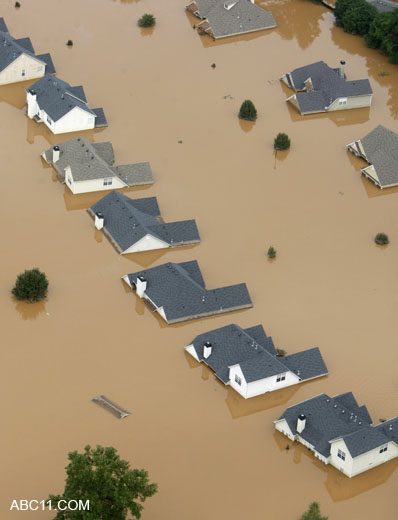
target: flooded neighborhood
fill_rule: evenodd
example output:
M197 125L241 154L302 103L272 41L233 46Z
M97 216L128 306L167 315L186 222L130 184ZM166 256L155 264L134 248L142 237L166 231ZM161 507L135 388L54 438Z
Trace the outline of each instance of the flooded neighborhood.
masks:
M1 519L53 519L54 511L10 511L13 499L47 499L49 494L63 493L68 452L90 445L113 446L132 468L145 468L159 491L144 503L143 520L298 519L312 501L319 502L323 515L339 520L396 519L397 458L351 478L319 459L304 445L292 442L274 427L287 408L323 393L330 397L352 391L359 405L366 405L374 425L398 415L397 341L395 314L398 304L398 233L397 220L398 186L381 189L360 171L369 164L346 148L379 126L398 132L398 69L380 50L368 48L361 36L352 36L336 26L333 10L309 0L270 0L256 4L271 12L276 24L265 30L219 39L197 32L198 19L181 1L127 0L22 0L20 9L9 0L1 4L0 14L14 38L31 37L37 55L50 52L58 77L74 86L83 85L90 107L103 107L108 126L58 134L27 116L26 91L37 79L0 86L0 162L4 180L0 196L3 242L0 306L2 318L2 366L1 389L3 396ZM112 142L116 165L150 164L150 182L125 183L119 193L133 199L155 198L162 213L148 209L147 227L195 220L194 236L155 250L129 253L131 244L115 247L93 219L107 191L72 192L41 153L77 136L92 143ZM198 335L234 324L245 330L261 324L277 348L289 355L317 347L325 364L307 381L246 399L185 349ZM202 312L179 312L190 321L166 317L150 308L139 295L139 277L162 265L189 267L194 260L201 267L192 284L205 280L204 302L220 288L246 284L243 301ZM369 80L372 91L371 106L303 115L288 99L294 91L279 79L295 69L321 61L336 70L344 62L347 81ZM14 298L10 293L18 273L36 267L45 272L49 281L48 296L34 305ZM259 114L255 122L237 118L243 100L252 100ZM123 420L91 401L98 396L120 406ZM289 150L275 151L274 138L281 131L292 140ZM136 25L143 13L153 13L157 24L146 29ZM389 236L389 246L376 245L373 238L381 231ZM273 260L266 255L270 245L278 252Z

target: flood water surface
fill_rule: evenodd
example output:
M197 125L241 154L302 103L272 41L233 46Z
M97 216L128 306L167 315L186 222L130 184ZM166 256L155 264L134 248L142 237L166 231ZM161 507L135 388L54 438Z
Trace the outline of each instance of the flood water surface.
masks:
M1 387L3 398L1 518L27 518L28 513L9 511L12 499L40 499L62 491L68 451L83 449L86 444L114 446L135 467L148 469L150 478L159 484L159 492L145 504L145 520L297 519L312 500L320 501L323 514L338 520L396 519L397 460L350 479L317 461L302 445L286 450L287 439L274 431L273 422L286 407L317 394L353 391L360 404L366 404L375 422L397 415L398 394L396 332L398 237L396 222L397 190L380 191L360 175L362 161L347 152L345 146L381 124L397 132L398 103L397 70L379 52L365 48L362 38L348 35L333 25L333 15L327 8L302 0L278 1L260 4L271 9L279 26L270 31L214 42L191 28L198 20L184 11L184 2L143 0L68 0L25 0L18 11L11 2L2 4L1 13L14 37L30 36L37 53L51 52L59 77L74 85L84 85L90 107L103 106L110 128L83 134L94 142L112 141L117 165L150 160L155 179L153 187L126 191L130 197L157 196L164 221L196 219L203 243L199 246L120 257L102 234L97 232L85 210L104 194L72 196L39 157L44 149L73 135L55 136L26 117L23 107L25 85L0 87L2 189L0 193L3 237L0 305L2 318ZM290 353L318 345L331 372L328 377L246 401L216 380L212 372L194 362L182 349L198 334L234 322L245 328L261 323L277 345ZM168 261L180 262L198 259L208 289L246 281L254 309L169 327L123 285L121 275ZM290 93L277 79L286 71L322 59L335 68L344 58L349 79L369 77L374 93L372 108L302 117L284 102ZM9 293L19 271L38 266L51 280L47 300L34 306L14 301ZM104 395L133 413L122 421L90 401L97 395ZM236 115L244 98L255 102L259 116L255 123L242 123ZM274 155L273 140L278 132L288 133L292 144L290 151ZM140 31L135 22L144 12L154 13L158 21L153 31ZM391 243L384 249L372 242L378 231L388 233ZM31 518L50 519L51 512L30 512ZM278 257L270 263L265 253L272 244ZM69 38L75 43L71 50L64 45Z

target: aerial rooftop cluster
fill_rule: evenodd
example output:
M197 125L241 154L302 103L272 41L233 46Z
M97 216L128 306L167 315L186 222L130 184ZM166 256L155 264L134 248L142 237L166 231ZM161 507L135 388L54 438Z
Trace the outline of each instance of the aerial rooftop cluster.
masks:
M111 142L92 143L81 135L55 145L42 153L43 159L54 168L57 178L74 194L113 190L87 209L98 230L102 230L119 254L126 254L198 244L200 236L195 219L165 223L162 218L156 196L132 199L114 190L155 183L149 162L114 166L114 151ZM398 456L398 418L374 426L365 406L359 406L352 393L348 392L334 397L322 394L287 408L275 423L275 428L292 440L304 443L324 464L331 464L350 477ZM327 375L328 370L318 347L283 356L260 324L244 329L234 323L198 335L184 348L196 361L208 365L223 384L229 385L245 399ZM5 22L0 17L0 84L37 79L26 91L27 117L44 124L55 134L105 127L107 122L102 108L89 109L83 86L74 86L54 76L55 71L50 54L36 55L29 38L15 39L9 35ZM184 262L170 262L124 275L122 279L139 297L169 325L254 307L245 282L207 290L198 262L194 260ZM279 79L295 92L286 100L303 115L371 106L373 92L368 79L347 80L344 61L336 68L330 68L323 60L291 70ZM275 27L276 23L271 13L256 5L253 0L195 0L185 8L202 20L196 27L215 39ZM369 163L361 171L380 188L398 185L398 135L380 125L364 137L347 145L348 150ZM96 401L118 411L123 417L128 413L103 396L97 396ZM278 134L286 141L290 142L286 134Z

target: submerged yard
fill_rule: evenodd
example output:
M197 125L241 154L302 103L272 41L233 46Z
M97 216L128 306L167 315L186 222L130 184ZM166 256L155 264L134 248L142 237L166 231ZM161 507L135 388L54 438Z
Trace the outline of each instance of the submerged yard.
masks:
M24 115L25 84L0 87L0 162L4 179L0 202L3 230L3 244L0 304L2 319L2 390L3 400L1 518L22 518L23 512L8 511L13 499L42 499L63 489L67 452L90 445L114 446L135 467L147 469L160 491L145 504L144 520L295 519L316 499L330 519L396 518L396 459L350 480L333 468L324 466L301 445L285 451L286 438L274 431L273 422L287 406L323 392L333 395L352 390L360 404L366 404L375 422L397 415L398 379L395 317L398 300L396 269L398 263L397 188L381 191L359 173L364 163L346 150L346 145L381 124L396 132L398 112L398 70L379 52L366 48L361 37L350 36L334 25L332 12L305 0L270 1L260 4L273 12L278 28L215 42L195 32L196 19L184 11L184 2L144 0L84 0L24 0L18 11L10 0L0 10L13 37L30 36L37 52L51 51L58 76L74 85L83 85L92 106L104 106L110 128L82 135L95 142L112 141L118 165L150 160L155 180L154 186L123 191L131 197L157 196L165 222L195 218L203 241L199 246L120 257L84 211L105 194L72 195L40 158L40 152L73 134L55 136ZM231 323L246 327L262 324L277 346L291 353L318 345L329 369L330 376L246 401L185 354L183 348L199 333ZM255 308L169 327L124 286L120 276L169 261L181 262L198 259L208 289L246 281ZM284 101L291 92L278 78L294 68L320 60L335 68L345 59L348 79L369 78L374 94L371 108L302 117ZM48 300L33 306L13 301L10 292L17 273L33 266L45 271L50 281ZM90 401L103 394L133 413L120 421ZM240 121L236 115L243 99L253 99L259 115L255 123ZM274 155L273 141L277 132L289 134L291 149ZM146 12L156 14L156 27L142 30L135 22ZM391 243L385 248L373 244L376 233L387 232ZM52 519L51 512L30 512L32 518ZM278 257L270 263L266 254L272 244Z

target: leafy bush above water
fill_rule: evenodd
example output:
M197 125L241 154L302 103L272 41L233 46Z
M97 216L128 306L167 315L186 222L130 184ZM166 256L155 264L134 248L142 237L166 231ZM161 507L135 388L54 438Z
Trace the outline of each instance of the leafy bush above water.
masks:
M12 294L19 300L24 300L33 303L41 300L46 296L48 287L48 281L45 274L41 272L36 268L30 270L26 270L22 273L18 275L14 288L12 290Z
M141 27L149 27L154 25L156 21L155 17L151 14L144 14L138 21L138 25Z

